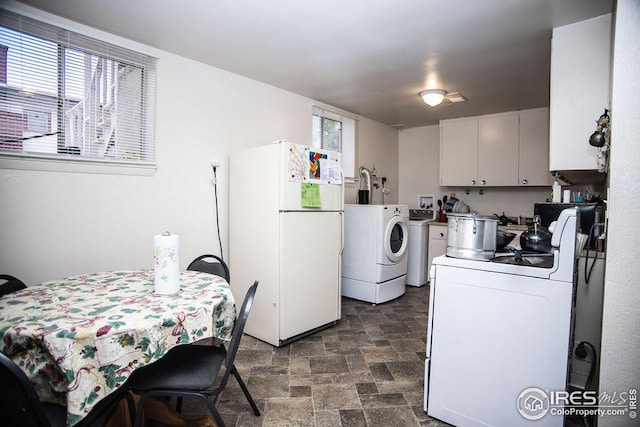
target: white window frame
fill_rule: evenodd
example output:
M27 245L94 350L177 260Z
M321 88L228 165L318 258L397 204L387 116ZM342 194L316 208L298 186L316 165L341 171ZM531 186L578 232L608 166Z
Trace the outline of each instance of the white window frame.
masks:
M314 115L338 121L342 123L341 129L342 131L341 143L342 165L342 170L345 181L350 182L354 182L356 177L355 164L356 125L358 120L358 116L342 111L337 110L327 106L312 105L312 124ZM319 141L314 141L312 137L312 147L320 149L326 148L319 145Z
M5 149L0 151L0 168L7 169L40 170L91 173L124 174L129 175L152 175L156 170L155 149L156 139L155 130L157 58L104 41L63 28L59 25L55 25L14 12L0 9L0 25L21 32L39 37L62 46L89 53L93 55L140 68L142 75L138 93L142 93L140 108L141 113L139 122L134 122L137 127L132 131L140 134L140 145L136 145L139 157L133 159L127 157L128 152L121 156L109 156L105 154L95 156L66 154L64 150L52 153ZM131 129L128 119L127 126L125 133ZM61 132L70 132L64 127ZM8 85L1 85L10 90ZM56 129L61 129L57 122Z

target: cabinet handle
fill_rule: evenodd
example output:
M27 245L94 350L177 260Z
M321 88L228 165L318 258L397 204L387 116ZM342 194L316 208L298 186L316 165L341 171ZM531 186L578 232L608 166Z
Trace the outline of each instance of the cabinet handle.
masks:
M476 180L472 180L471 183L472 185L476 185Z
M444 237L444 233L441 232L439 233L440 237Z
M523 185L527 185L528 184L528 180L527 179L523 179L522 182Z
M486 180L481 180L480 184L481 182L481 185L485 185L486 184Z

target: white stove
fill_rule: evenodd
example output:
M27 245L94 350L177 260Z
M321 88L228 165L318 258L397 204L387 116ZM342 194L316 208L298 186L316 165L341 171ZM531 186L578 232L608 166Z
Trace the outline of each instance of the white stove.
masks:
M545 392L566 391L571 330L575 265L577 209L573 208L562 212L553 230L551 262L547 261L547 267L508 262L500 256L490 261L478 261L441 256L433 259L425 366L425 410L430 416L460 427L471 426L531 426L531 419L536 418L535 426L563 426L563 416L552 414L554 407Z
M535 277L552 280L557 280L573 283L574 279L576 256L577 209L571 208L564 211L559 217L554 226L549 228L552 230L552 252L548 254L523 254L524 262L519 264L514 262L507 262L514 259L514 252L497 253L494 259L487 261L480 261L444 256L434 259L433 265L446 265L477 270L490 271L521 276ZM537 258L552 257L553 261L548 268L532 265L525 261L530 257Z

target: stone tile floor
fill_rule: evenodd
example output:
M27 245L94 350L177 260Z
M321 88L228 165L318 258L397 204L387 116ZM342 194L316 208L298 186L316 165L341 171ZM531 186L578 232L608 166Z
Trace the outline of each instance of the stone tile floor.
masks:
M334 326L278 348L247 335L242 339L236 361L237 367L262 413L260 417L254 416L248 403L234 378L230 377L227 388L222 394L217 406L227 426L244 427L445 427L450 425L427 416L423 410L425 345L429 290L428 285L418 288L408 286L405 295L393 301L377 305L346 298L342 298L342 319ZM208 414L206 408L198 402L185 401L184 414L198 416ZM566 417L565 422L566 427L584 427L583 420Z
M408 286L405 295L393 301L377 305L346 298L342 298L342 319L334 326L278 348L247 335L242 339L236 361L237 367L262 413L260 417L254 416L248 403L234 378L230 378L227 388L222 394L217 406L227 426L244 427L446 427L450 425L427 416L423 410L425 345L429 290L428 285L418 288ZM186 415L200 416L208 413L203 404L186 400L183 413ZM565 422L566 427L584 427L583 419L566 417Z
M278 348L246 335L242 339L236 362L237 367L263 414L259 417L254 416L235 379L231 378L217 405L226 425L240 427L270 426L339 427L404 427L438 427L448 425L429 418L423 411L425 346L428 303L428 285L420 288L408 287L404 296L392 301L377 305L346 298L342 298L342 319L334 326ZM185 405L185 413L198 415L207 411L193 403Z

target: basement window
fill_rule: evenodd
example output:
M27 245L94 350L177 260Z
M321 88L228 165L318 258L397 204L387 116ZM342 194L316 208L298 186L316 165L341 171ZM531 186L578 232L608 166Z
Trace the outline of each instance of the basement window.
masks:
M140 174L133 169L155 170L155 90L157 59L143 54L7 11L1 10L0 23L0 167L8 168Z
M355 127L356 119L347 115L346 113L338 113L319 107L313 106L312 111L312 147L334 151L342 153L342 170L345 180L352 181L355 176Z

